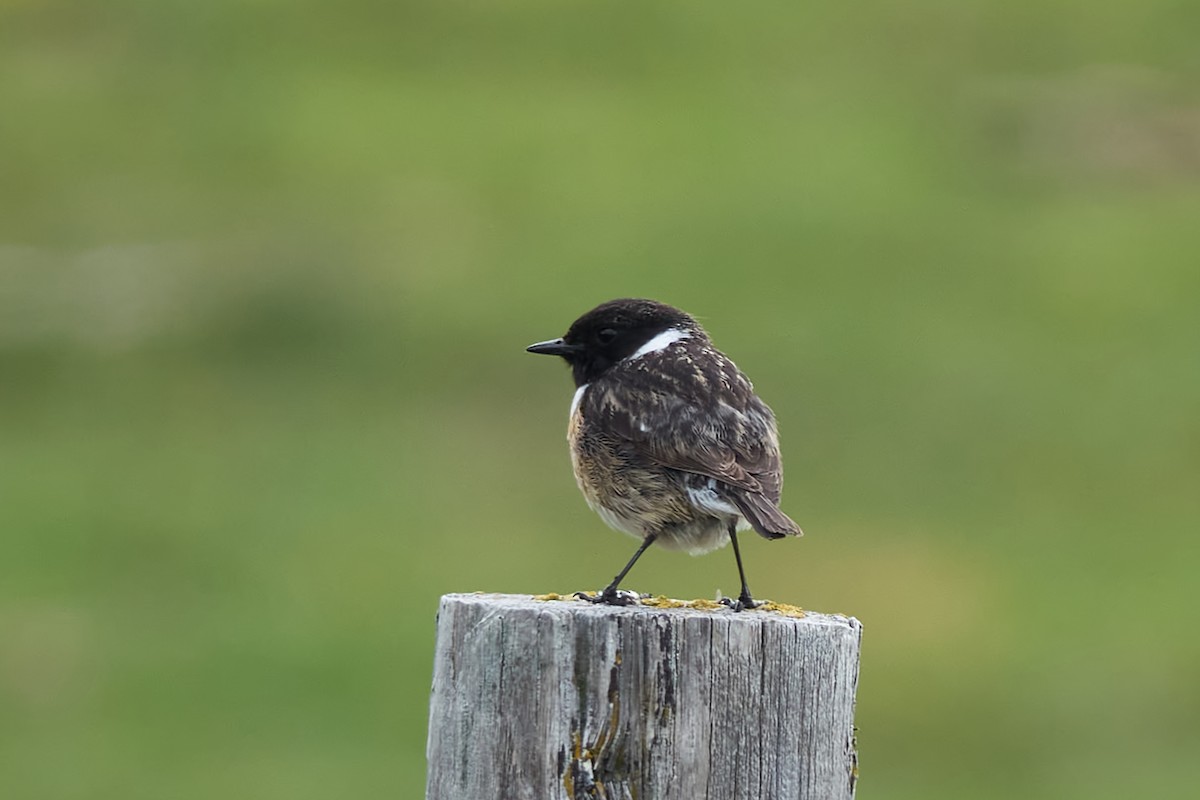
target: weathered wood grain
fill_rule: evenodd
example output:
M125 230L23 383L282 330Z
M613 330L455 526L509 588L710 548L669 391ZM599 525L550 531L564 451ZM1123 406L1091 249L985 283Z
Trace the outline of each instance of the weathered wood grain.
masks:
M853 618L810 613L799 619L770 612L594 606L580 601L543 601L521 595L446 595L439 610L428 745L427 800L581 800L701 800L840 800L853 797L857 774L853 722L861 627Z

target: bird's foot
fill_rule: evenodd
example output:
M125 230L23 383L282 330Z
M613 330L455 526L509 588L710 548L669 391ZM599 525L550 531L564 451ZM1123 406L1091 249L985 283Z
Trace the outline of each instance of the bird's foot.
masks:
M577 592L573 595L579 599L595 604L602 604L616 606L628 606L637 604L643 596L635 592L627 590L620 590L611 586L598 593Z
M743 592L736 600L725 597L720 598L719 602L735 612L756 608L768 601L755 601L748 592Z

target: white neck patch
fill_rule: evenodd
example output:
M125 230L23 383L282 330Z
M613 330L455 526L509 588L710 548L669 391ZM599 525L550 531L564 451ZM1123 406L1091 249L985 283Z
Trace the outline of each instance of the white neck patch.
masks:
M691 332L673 327L658 334L645 343L637 351L623 360L634 360L653 352L659 351L674 343L691 337Z
M573 418L577 411L583 398L585 392L590 384L583 384L577 388L570 405L569 418Z

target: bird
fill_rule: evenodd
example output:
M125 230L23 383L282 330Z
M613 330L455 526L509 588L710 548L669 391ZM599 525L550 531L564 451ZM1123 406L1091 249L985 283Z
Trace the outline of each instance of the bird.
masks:
M629 562L601 592L575 595L595 603L630 606L640 596L617 587L651 544L700 556L732 542L741 585L738 599L721 601L737 612L759 606L748 586L737 536L738 531L751 529L770 540L803 535L799 526L780 509L783 473L776 419L771 409L756 395L751 382L715 344L694 317L679 309L651 299L621 298L602 303L576 319L562 337L528 345L528 353L561 356L570 367L576 388L570 404L567 436L575 479L587 503L611 527L642 540Z

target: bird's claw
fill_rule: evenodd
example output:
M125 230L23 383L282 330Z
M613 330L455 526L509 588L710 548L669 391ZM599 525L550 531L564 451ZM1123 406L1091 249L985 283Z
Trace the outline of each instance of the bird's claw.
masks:
M628 606L637 604L643 596L633 591L613 589L609 587L599 593L591 594L581 591L574 594L576 598L595 604L600 604L616 606Z
M767 601L756 601L748 594L742 594L739 598L735 600L731 598L723 597L719 599L720 603L725 606L736 612L756 608L764 604Z

